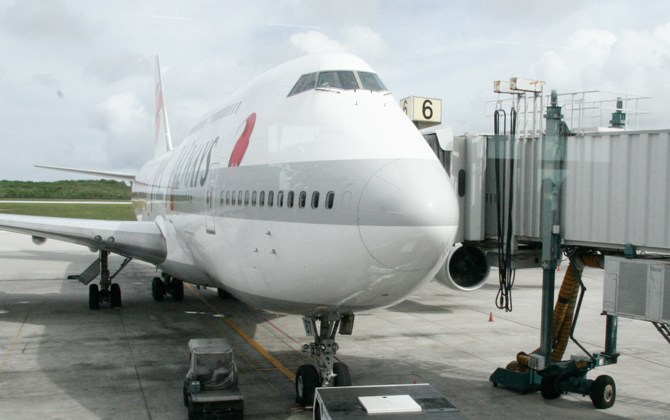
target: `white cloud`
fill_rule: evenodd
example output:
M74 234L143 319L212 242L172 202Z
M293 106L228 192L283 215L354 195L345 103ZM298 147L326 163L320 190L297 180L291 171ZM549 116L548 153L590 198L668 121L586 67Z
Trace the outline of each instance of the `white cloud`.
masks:
M3 10L0 18L1 26L9 32L27 38L41 38L48 39L54 37L61 38L80 39L87 34L88 29L81 19L73 14L62 2L55 0L40 0L24 1L18 0L12 5Z
M341 43L330 39L321 32L310 30L311 31L298 33L291 36L290 39L291 43L298 48L308 54L312 54L326 52L341 52L345 50Z
M110 167L138 167L152 157L152 136L151 117L150 113L135 94L130 92L113 95L92 108L89 112L89 122L91 126L100 130L106 134L106 149Z

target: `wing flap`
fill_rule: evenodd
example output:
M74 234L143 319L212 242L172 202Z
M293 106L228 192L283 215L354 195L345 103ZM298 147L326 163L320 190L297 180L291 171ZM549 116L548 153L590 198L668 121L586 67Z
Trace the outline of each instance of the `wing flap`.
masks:
M65 218L0 214L0 229L25 234L64 241L111 252L156 264L163 262L167 255L166 241L158 225L154 222L115 221Z

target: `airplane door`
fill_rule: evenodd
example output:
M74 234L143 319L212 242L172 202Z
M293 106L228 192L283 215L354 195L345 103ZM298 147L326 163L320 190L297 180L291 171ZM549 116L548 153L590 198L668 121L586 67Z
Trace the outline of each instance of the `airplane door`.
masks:
M211 234L215 234L215 218L217 205L216 194L217 185L216 181L218 177L218 171L219 163L213 163L210 168L210 183L209 188L206 195L206 229L207 233Z

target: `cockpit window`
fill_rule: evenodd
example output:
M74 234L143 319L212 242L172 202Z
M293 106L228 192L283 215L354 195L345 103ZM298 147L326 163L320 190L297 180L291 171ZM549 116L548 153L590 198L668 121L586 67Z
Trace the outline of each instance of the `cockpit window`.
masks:
M347 90L358 89L359 86L353 71L329 71L325 72L319 72L317 87L322 88L328 87L333 88L339 88Z
M387 90L386 88L380 79L376 74L367 72L358 72L360 79L364 89L369 90L376 91Z
M302 75L289 93L289 97L303 92L309 90L317 88L325 89L327 88L349 90L363 89L374 91L386 91L387 89L376 74L368 72L360 72L339 70L341 71L326 71L315 73L311 73Z
M306 74L301 76L291 91L288 96L295 95L304 91L312 89L315 87L316 77L316 73Z

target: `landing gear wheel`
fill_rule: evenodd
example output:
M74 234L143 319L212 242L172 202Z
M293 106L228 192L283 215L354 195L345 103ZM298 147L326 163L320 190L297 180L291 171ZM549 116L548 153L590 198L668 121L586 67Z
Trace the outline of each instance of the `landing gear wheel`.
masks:
M230 299L233 297L232 294L229 293L223 289L219 288L217 288L217 291L219 298L224 299Z
M155 277L152 282L152 295L154 299L154 300L159 302L163 300L165 293L165 285L163 281L159 278Z
M111 304L112 308L121 308L122 304L121 297L121 290L119 285L115 283L113 283L110 287L110 294Z
M100 307L100 295L99 288L97 284L91 284L89 287L89 308L92 310L98 310Z
M182 301L184 297L184 289L183 282L180 280L173 278L172 281L172 295L174 300L178 301Z
M348 368L345 363L339 362L333 363L333 372L338 376L335 376L333 384L336 387L351 386L351 378L350 373Z
M553 375L551 376L544 376L541 381L541 395L546 399L554 399L558 398L561 394L561 392L557 390L557 386L558 376Z
M596 378L591 387L590 392L590 397L594 406L599 409L606 409L611 407L614 405L616 397L616 387L613 378L607 375L601 375Z
M316 368L312 365L300 365L296 374L296 402L303 407L305 407L313 404L315 388L320 386L320 376Z

